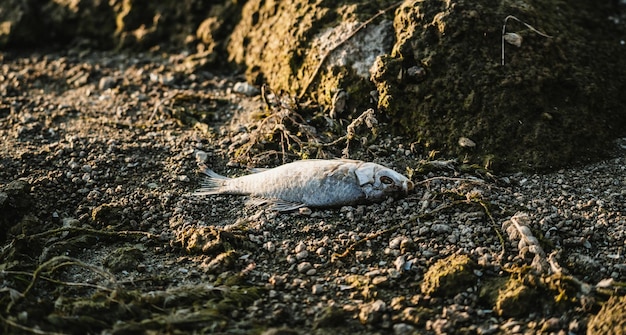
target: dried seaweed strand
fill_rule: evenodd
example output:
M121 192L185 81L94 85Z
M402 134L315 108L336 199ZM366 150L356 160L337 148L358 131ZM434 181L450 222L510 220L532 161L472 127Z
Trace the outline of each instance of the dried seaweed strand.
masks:
M487 182L483 180L478 179L464 178L448 177L441 176L437 177L434 177L423 180L415 183L415 187L416 186L428 183L436 180L440 180L455 181L472 183L481 184L487 184Z
M310 86L319 74L322 67L332 52L345 43L354 36L361 30L380 16L384 14L390 10L395 8L402 4L405 1L400 1L380 11L376 14L364 22L360 25L347 36L342 40L325 52L317 66L312 74L309 78L302 90L298 96L298 100L301 100L307 92Z
M60 227L62 228L53 229L45 231L44 232L27 236L30 240L57 234L62 232L81 233L86 233L103 236L110 237L123 237L130 236L134 237L137 236L146 237L152 239L158 239L158 236L148 232L138 231L107 231L88 228L76 227Z
M530 221L529 215L523 212L518 212L508 220L502 223L502 229L506 231L512 241L519 239L518 248L521 256L523 248L527 247L530 252L535 255L531 265L540 274L549 274L550 270L550 266L546 257L546 255L537 238L533 236L532 232L529 227Z
M66 335L66 333L52 332L43 331L43 330L35 328L28 327L15 322L13 320L5 318L1 315L0 316L0 321L10 326L21 330L30 333L42 335Z
M255 129L250 132L250 139L241 145L240 151L236 156L254 160L256 159L274 154L281 155L285 164L288 151L292 146L292 142L297 144L298 148L302 151L307 145L316 146L319 141L310 127L306 125L306 120L298 113L294 109L293 105L282 100L283 96L279 96L275 94L264 84L261 95L264 103L269 114L259 122ZM270 136L278 136L280 143L280 151L273 151L265 152L252 156L251 152L255 145ZM287 124L295 127L296 134L292 133L292 130L288 129ZM270 101L269 94L273 95L276 101ZM299 138L304 136L304 139Z
M346 141L346 147L342 151L342 158L349 158L349 154L350 142L356 135L356 128L360 126L365 123L368 128L375 132L375 128L378 122L374 115L375 111L371 108L365 111L355 119L347 126L346 131L346 135L340 137L333 141L329 143L322 144L323 147L328 147L333 146L343 141Z
M505 242L503 237L486 203L481 199L482 200L474 200L479 204L480 204L484 211L487 216L489 217L491 225L493 229L497 235L500 242L502 249L498 259L502 260L504 256L506 248L505 247Z
M54 271L62 267L74 265L82 267L93 271L108 279L108 280L116 284L116 279L112 274L101 268L83 262L74 258L66 256L57 256L43 263L31 274L32 278L29 284L24 291L20 293L20 297L24 298L34 286L37 280L41 277L41 273L48 267L50 271ZM6 307L6 311L8 314L16 301L11 301Z
M45 280L52 283L68 286L80 287L84 287L97 289L105 291L113 291L113 289L103 286L94 284L75 282L70 282L60 281L49 277L43 276L39 276L40 279ZM2 275L23 275L32 276L32 272L22 271L12 271L2 271Z

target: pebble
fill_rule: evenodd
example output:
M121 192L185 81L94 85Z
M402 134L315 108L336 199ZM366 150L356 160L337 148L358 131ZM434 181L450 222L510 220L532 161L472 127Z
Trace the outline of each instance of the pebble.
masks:
M452 231L451 225L438 223L439 224L436 224L432 225L431 230L432 231L437 234L448 233Z
M400 255L402 256L399 256L394 260L393 265L394 265L396 270L399 271L403 271L406 261L406 256L404 255Z
M98 85L99 90L103 91L111 88L115 87L116 83L116 82L114 78L109 76L105 76L100 79Z
M458 141L459 146L464 147L471 148L476 146L476 143L472 140L466 137L460 137Z
M300 215L305 216L309 216L313 213L311 209L307 207L302 207L298 209L299 216Z
M312 294L317 295L323 294L325 292L324 287L322 284L316 284L312 286Z
M296 259L298 260L302 260L307 258L309 254L307 250L303 250L303 251L297 253L296 255Z
M553 317L548 319L543 323L541 330L542 333L559 330L561 326L560 327L560 322L559 318Z
M270 241L263 243L263 248L271 253L272 253L276 250L276 246L275 246L274 242Z
M401 245L409 240L406 236L397 236L390 240L389 244L389 248L397 250L400 249Z
M410 335L415 334L415 330L416 330L414 326L404 323L398 323L393 325L393 331L395 335Z
M477 327L477 334L482 335L489 335L497 333L499 330L499 326L495 324L492 324L488 325L481 325Z
M260 90L256 87L246 82L239 82L234 84L233 88L233 92L246 95L247 96L255 96L259 94Z
M297 265L297 271L300 273L307 273L311 268L312 270L312 266L310 262L302 262Z
M358 316L359 319L362 324L374 324L381 321L383 314L386 310L386 306L385 302L379 299L370 303L367 303L360 306L360 310Z
M198 150L195 152L195 156L196 162L201 163L205 163L208 159L208 154L205 152L201 150Z
M294 250L295 253L299 253L307 250L307 248L306 244L302 241L300 241L297 245Z

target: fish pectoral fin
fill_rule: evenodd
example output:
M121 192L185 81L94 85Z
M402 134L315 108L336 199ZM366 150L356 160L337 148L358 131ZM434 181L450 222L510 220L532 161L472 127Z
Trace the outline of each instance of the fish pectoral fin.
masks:
M251 197L246 201L246 205L255 207L260 206L267 206L268 209L280 212L286 212L295 210L306 206L306 204L302 203L295 202L291 202L280 199L269 199L265 198Z
M277 199L279 200L273 200L267 203L269 204L269 209L278 211L279 212L287 212L295 210L306 206L307 205L303 203L291 202Z

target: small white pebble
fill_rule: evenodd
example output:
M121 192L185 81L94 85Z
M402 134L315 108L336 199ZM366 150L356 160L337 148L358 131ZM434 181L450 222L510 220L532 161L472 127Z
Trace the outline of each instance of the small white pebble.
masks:
M205 152L201 150L197 150L195 153L195 158L198 163L204 163L206 162L208 158L208 154Z
M276 249L275 244L271 241L269 241L263 244L264 249L265 249L270 252L274 252Z

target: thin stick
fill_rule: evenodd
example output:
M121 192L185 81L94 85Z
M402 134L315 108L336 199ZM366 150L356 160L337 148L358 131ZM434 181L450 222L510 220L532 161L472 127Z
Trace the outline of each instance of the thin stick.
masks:
M510 15L505 18L502 30L502 34L501 43L502 43L501 50L502 51L501 58L501 63L504 67L505 63L505 42L506 26L508 19L512 19L522 24L528 28L532 31L541 36L548 38L552 38L552 36L546 34L539 31L530 25L524 22L512 15Z
M307 82L298 96L298 100L301 100L308 90L310 86L319 74L320 71L325 62L333 51L353 37L358 32L364 28L370 23L380 16L384 14L390 10L400 5L405 1L400 1L380 11L369 19L364 22L342 40L325 52L313 73L309 78Z
M486 203L482 200L482 199L478 201L474 201L481 205L485 213L488 217L492 226L493 229L497 235L502 248L502 249L499 255L499 259L497 260L501 261L503 258L506 250L505 243L504 239L498 228L494 219Z

